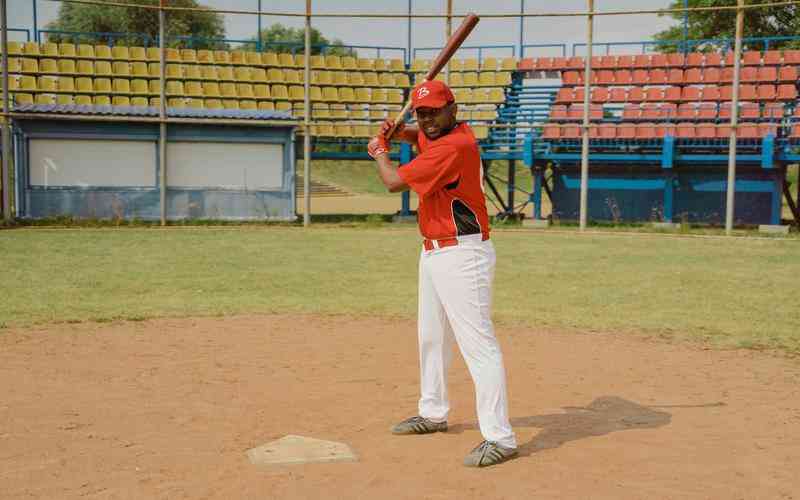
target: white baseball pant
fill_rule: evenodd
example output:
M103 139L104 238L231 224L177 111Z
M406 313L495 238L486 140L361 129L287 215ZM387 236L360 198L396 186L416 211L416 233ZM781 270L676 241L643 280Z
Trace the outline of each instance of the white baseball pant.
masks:
M452 357L452 340L455 338L475 385L477 413L480 430L484 438L506 447L516 447L516 440L509 421L505 371L500 347L495 336L491 319L491 298L496 256L491 240L482 241L480 234L459 237L459 245L422 251L419 263L419 289L418 330L420 357L421 396L419 402L419 415L436 422L447 421L449 409L447 386L447 373Z

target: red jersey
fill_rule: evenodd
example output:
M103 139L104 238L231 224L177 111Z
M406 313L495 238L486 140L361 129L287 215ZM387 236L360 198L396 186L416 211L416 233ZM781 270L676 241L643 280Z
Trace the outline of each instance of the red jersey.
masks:
M483 188L483 170L477 142L471 129L466 123L460 123L447 134L435 140L428 139L421 130L418 134L419 155L414 160L398 169L399 176L419 196L418 221L422 237L429 239L445 239L463 235L483 233L487 238L489 234L489 223Z

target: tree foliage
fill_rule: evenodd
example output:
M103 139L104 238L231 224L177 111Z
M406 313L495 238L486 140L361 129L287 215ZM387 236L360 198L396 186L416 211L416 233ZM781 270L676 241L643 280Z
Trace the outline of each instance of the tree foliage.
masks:
M56 20L47 25L47 29L73 32L145 34L149 36L151 43L155 42L159 29L159 14L157 10L84 4L62 3ZM166 28L168 45L172 47L217 48L226 48L223 42L210 40L225 38L224 20L222 15L208 11L166 11ZM144 43L143 37L134 35L121 37L56 34L49 34L48 39L54 42L91 43L107 43L112 42L116 45L140 45ZM170 0L170 6L207 8L198 4L196 0ZM158 4L158 0L115 0L121 3ZM177 39L173 37L193 37L192 41Z
M275 23L265 29L262 29L260 35L262 46L262 50L267 50L277 52L296 52L302 52L305 44L305 28L293 28L285 26L279 23ZM339 39L334 39L332 42L322 35L320 31L312 27L310 35L311 50L312 54L320 54L322 51L322 46L326 46L325 54L332 55L356 55L354 50L343 46L343 42ZM250 40L256 41L256 36Z
M744 37L800 36L800 8L796 5L777 6L744 10ZM688 40L711 39L731 39L735 37L736 10L725 10L712 12L708 11L690 12L688 18ZM655 39L667 42L681 42L684 38L683 26L684 12L665 14L677 20L678 24L657 34ZM731 6L737 3L731 0L688 0L688 7ZM770 42L770 48L780 48L800 46L797 41ZM775 3L782 0L745 0L745 4L768 3ZM683 8L684 0L672 0L669 9ZM753 49L763 49L763 44L750 44ZM716 47L722 44L711 44Z

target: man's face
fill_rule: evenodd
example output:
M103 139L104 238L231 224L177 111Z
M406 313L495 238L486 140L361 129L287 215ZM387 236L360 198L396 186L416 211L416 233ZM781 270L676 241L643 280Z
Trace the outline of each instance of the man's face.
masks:
M416 116L419 127L428 139L434 140L450 132L456 123L456 116L457 108L455 103L450 103L440 108L421 107L416 109Z

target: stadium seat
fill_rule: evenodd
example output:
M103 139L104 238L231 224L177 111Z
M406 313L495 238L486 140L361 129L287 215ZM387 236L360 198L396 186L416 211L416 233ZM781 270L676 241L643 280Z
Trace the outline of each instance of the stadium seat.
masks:
M33 94L25 93L16 93L12 95L12 99L16 105L33 104L35 103L35 100Z
M672 86L664 88L664 100L671 103L680 102L682 99L682 87L678 86Z
M97 95L93 96L93 105L96 106L111 106L111 99L109 96L105 95Z
M585 89L582 87L576 87L572 95L572 102L583 102L585 98Z
M385 61L381 59L381 63L379 64L377 59L376 62L376 71L379 67L380 66L382 71L404 72L406 70L404 62L402 59L393 58L389 60L387 65Z
M89 94L94 92L93 83L93 79L86 77L78 77L75 82L76 86L76 92L81 93Z
M614 77L616 85L628 85L633 83L633 77L631 71L626 69L617 70Z
M262 52L261 55L261 65L269 67L276 67L281 65L279 59L278 54L274 52Z
M681 69L673 68L669 70L667 78L667 83L674 85L682 85L684 82L684 71Z
M683 88L681 94L681 100L687 102L691 102L696 101L700 99L700 93L701 91L699 87L687 86Z
M567 110L567 106L563 105L551 105L549 112L549 120L554 121L561 121L569 119L568 111Z
M279 53L278 56L278 61L280 66L290 68L295 66L294 58L292 54L286 53Z
M682 103L678 106L676 118L682 120L692 120L696 119L698 110L697 105L693 103L688 102Z
M608 102L610 97L608 89L603 87L596 87L592 90L591 97L592 102L596 102L603 103Z
M221 97L220 85L216 82L203 82L202 85L203 91L203 95L207 98L217 98Z
M200 66L201 74L201 79L211 81L219 81L219 77L218 72L216 66Z
M581 130L579 125L568 124L561 127L560 137L568 139L577 139L581 137Z
M269 68L267 71L267 81L271 83L279 83L284 82L284 71L280 69L276 68ZM216 70L216 68L213 69Z
M674 137L676 136L676 125L673 123L660 123L655 125L655 134L657 138L662 138L668 135Z
M627 93L626 89L622 88L615 87L610 90L609 98L608 102L615 103L621 103L626 102L627 98Z
M661 113L661 109L659 105L655 103L647 103L642 105L640 118L647 120L660 120L662 117Z
M632 123L624 123L624 122L617 125L616 130L616 138L621 139L636 139L636 124Z
M644 69L637 69L633 71L632 80L633 85L646 85L650 82L650 78L649 71Z
M545 139L558 139L560 136L561 129L558 125L552 124L546 124L543 126L542 137Z
M794 49L790 50L785 50L783 53L783 58L782 63L785 65L793 65L795 66L800 65L800 50Z
M481 62L480 67L480 71L486 71L493 72L497 71L499 66L497 58L493 57L486 57Z
M704 55L704 67L715 66L720 66L722 63L722 57L720 53L716 52L709 52Z
M250 67L244 66L234 67L234 81L247 82L252 81L252 71Z
M762 138L766 137L767 135L771 135L776 138L778 134L778 124L774 123L757 123L758 131L758 136Z
M355 93L353 88L347 87L343 87L338 90L338 97L341 102L356 102Z
M228 52L229 57L230 61L230 64L236 65L240 65L247 64L246 52L241 50L233 50Z
M695 137L703 139L711 139L716 137L716 129L715 124L706 122L702 122L695 125Z
M201 49L196 51L196 59L198 63L203 64L214 64L214 56L212 50Z
M775 85L769 84L761 84L757 86L757 95L752 98L746 98L749 99L756 99L764 101L772 101L776 100L777 96L776 89Z
M644 91L642 87L633 87L629 89L627 99L630 102L642 102L645 98Z
M351 71L355 71L359 69L356 62L356 58L352 56L342 56L341 59L341 69Z
M358 87L365 86L364 80L361 72L349 72L348 75L348 80L351 86Z
M689 84L699 84L703 82L703 70L700 68L687 68L684 73L684 83Z
M111 49L111 59L121 61L130 61L130 54L128 46L112 46Z
M686 62L684 54L680 52L671 52L666 54L666 66L670 68L679 67L683 67Z
M63 93L73 93L76 91L74 78L69 76L59 76L57 82L57 86L58 92Z
M784 66L779 69L778 76L778 80L781 82L796 82L800 79L798 67L792 66Z
M742 54L742 64L746 66L756 66L761 65L761 53L758 51L744 51ZM731 64L733 62L731 57Z
M721 72L720 68L714 67L707 67L703 69L703 84L718 84L721 80Z
M115 106L126 106L124 107L130 106L130 98L127 96L119 95L116 95L112 96L112 105Z
M633 104L626 104L623 108L621 118L622 116L622 120L628 121L632 121L639 120L642 116L642 110L639 105Z
M760 117L760 108L758 104L753 102L744 102L740 104L740 110L739 114L740 118L745 119L751 119L758 120Z
M721 71L720 81L724 83L729 83L733 82L733 76L734 72L732 67L723 67Z
M583 79L581 73L577 71L564 71L562 74L562 85L579 85L583 83Z
M538 69L536 64L539 59L529 58L524 58L519 61L518 68L521 71L532 71Z
M782 119L784 115L784 103L780 102L767 102L764 106L763 114L763 118L768 119ZM796 109L800 111L800 106Z
M740 82L750 83L758 81L758 68L751 66L741 67L740 78Z
M778 79L778 69L773 66L763 66L758 68L757 69L757 74L756 81L763 83L775 83Z
M373 72L369 72L365 73L362 73L365 86L372 87L376 87L380 86L378 74Z
M782 60L782 56L781 51L777 50L766 50L763 55L763 65L767 66L768 65L779 65Z
M270 86L265 84L254 84L253 87L253 93L255 98L260 100L271 99Z
M546 70L561 71L565 70L569 68L568 63L568 59L565 57L554 57L550 59L550 67ZM540 58L540 64L542 59Z
M660 87L647 87L644 92L644 101L649 102L660 102L664 100L664 89Z
M800 138L800 124L794 124L791 129L790 136L793 140L794 139Z
M147 58L146 51L144 47L136 46L128 47L129 51L129 55L128 59L132 62L146 62Z
M218 76L221 81L234 81L234 72L232 66L219 66L217 69ZM167 71L169 75L171 65L167 64ZM181 67L178 65L174 65L178 68Z
M130 76L130 63L126 61L125 62L121 61L114 61L112 64L112 72L114 76L125 77Z
M43 92L57 92L57 78L50 76L39 76L36 87L38 91Z
M677 124L676 131L677 132L676 137L681 138L695 138L695 128L694 123L688 122L681 122Z
M79 44L77 47L77 57L81 58L90 59L94 59L95 57L94 47L92 45L84 44Z
M697 52L691 52L686 55L686 66L696 68L703 66L704 62L704 54Z
M141 79L133 79L130 84L130 91L132 95L142 95L146 96L150 94L147 80ZM189 82L196 84L200 90L200 95L202 95L202 89L198 82Z
M76 95L74 99L74 103L77 105L84 106L91 106L92 104L92 100L91 96L85 95ZM147 102L146 99L145 102ZM146 103L145 106L147 105Z
M573 100L573 92L574 94L573 88L569 87L563 87L558 90L555 102L559 103L572 102ZM458 98L457 101L458 103Z
M66 58L77 58L77 49L75 44L71 43L58 43L58 51L59 57Z
M793 100L798 98L797 90L794 84L779 84L777 90L777 100ZM785 52L784 55L785 58Z
M166 84L165 92L167 96L181 96L185 95L184 89L183 82L179 81L167 81ZM117 79L114 80L114 93L130 93L129 83L127 87L128 92L124 92L125 88L126 88L125 84L121 84L121 88L122 92L117 90ZM222 89L228 86L233 84L226 84L220 85L221 92L224 96L226 92ZM126 79L124 82L128 82Z
M615 84L615 78L614 71L608 70L600 70L594 73L595 81L598 85L611 85ZM580 78L581 82L582 84L582 78Z
M41 59L39 62L39 72L46 74L55 74L59 73L58 69L58 65L55 59Z
M666 54L660 53L651 54L649 62L647 67L654 68L666 68L668 65L668 58Z
M56 104L56 95L52 94L39 93L35 95L35 103L39 105L52 105Z
M500 60L500 71L513 71L517 70L517 60L513 57L507 57Z
M37 59L27 58L23 58L21 61L21 71L24 73L35 74L39 73L39 67Z
M697 110L697 119L702 120L716 120L718 112L718 108L716 103L707 102L703 102L698 105Z
M743 122L739 124L737 133L739 138L746 139L755 139L759 137L758 128L756 123Z
M634 56L633 68L646 68L650 67L650 62L651 56L648 54L638 54Z
M700 100L705 101L720 101L720 88L714 85L707 85L700 90Z
M552 71L561 68L557 68L556 65L565 66L566 62L567 61L563 58L545 57L541 57L536 60L535 68L539 70L546 71Z
M21 60L18 58L8 58L8 62L9 70L10 73L17 73L21 72Z
M644 123L640 123L635 125L635 138L638 140L648 140L656 138L656 127L654 123L646 122Z
M350 84L348 77L348 73L344 71L337 71L332 73L333 80L332 83L335 86L349 86Z

